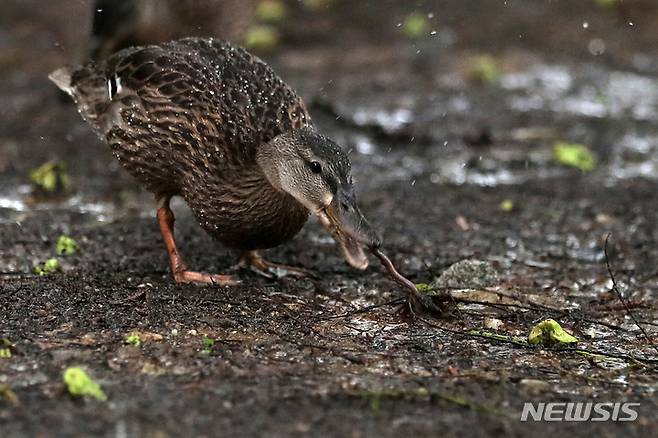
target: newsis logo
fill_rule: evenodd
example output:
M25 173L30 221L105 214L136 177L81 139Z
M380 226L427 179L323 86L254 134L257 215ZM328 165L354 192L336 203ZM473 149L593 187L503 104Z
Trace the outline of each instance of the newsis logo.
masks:
M547 403L543 402L536 403L526 402L521 413L520 421L524 422L528 421L573 422L581 422L590 421L594 422L615 421L623 422L634 421L639 417L635 407L640 407L640 403L635 403L627 402L623 403L615 402L551 402Z

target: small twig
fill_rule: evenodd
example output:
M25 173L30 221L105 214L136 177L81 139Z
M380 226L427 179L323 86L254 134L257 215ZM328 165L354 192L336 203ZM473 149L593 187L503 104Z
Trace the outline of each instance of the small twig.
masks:
M447 328L426 319L418 317L420 321L433 328L446 332L460 336L480 339L492 342L496 342L510 344L520 348L531 350L536 350L537 346L529 344L521 340L508 337L503 338L486 336L486 335L479 333L464 332L464 331ZM658 359L638 357L628 354L620 354L576 347L577 348L548 348L544 346L541 348L556 352L573 352L582 354L595 355L623 360L630 362L645 364L658 364Z
M612 290L616 293L626 312L640 330L645 338L652 347L658 352L658 347L649 336L643 327L634 316L622 294L619 289L613 272L610 263L608 253L608 242L610 237L610 233L606 235L604 247L605 262L608 273L612 282Z

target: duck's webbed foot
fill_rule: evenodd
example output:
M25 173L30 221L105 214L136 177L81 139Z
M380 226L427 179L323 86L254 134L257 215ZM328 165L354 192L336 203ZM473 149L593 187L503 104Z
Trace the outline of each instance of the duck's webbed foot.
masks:
M230 275L208 274L188 270L186 265L177 249L174 237L174 226L175 218L169 206L169 197L159 199L159 207L157 211L157 217L160 228L170 259L171 267L174 278L177 283L207 283L225 286L230 285L235 285L241 282L235 277Z
M240 259L238 266L242 268L248 268L255 272L268 278L279 278L287 276L303 277L310 275L307 271L301 268L270 262L262 258L262 257L258 251L246 251Z

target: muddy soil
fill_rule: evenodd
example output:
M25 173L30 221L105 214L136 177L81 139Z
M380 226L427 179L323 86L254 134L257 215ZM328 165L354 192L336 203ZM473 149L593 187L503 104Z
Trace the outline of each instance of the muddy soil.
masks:
M318 127L350 150L362 209L384 236L384 248L405 275L417 283L430 283L456 261L471 259L488 261L498 273L498 282L487 288L441 291L452 297L443 315L412 318L400 312L402 291L375 264L364 273L348 268L329 236L312 222L291 242L268 252L270 259L307 268L313 275L303 279L268 280L233 267L237 256L204 234L181 202L176 203L177 231L183 254L195 269L239 274L244 284L228 288L173 284L154 216L153 200L129 178L45 77L48 72L72 59L83 37L89 5L81 1L48 2L3 1L0 26L0 334L10 357L0 357L0 436L43 436L424 436L553 436L559 432L582 436L658 436L658 353L654 347L658 325L658 189L658 5L651 1L627 1L609 9L594 2L536 1L334 2L334 7L314 13L297 6L283 27L282 46L264 57L305 97ZM636 422L520 422L524 402L639 402ZM60 198L37 201L29 182L29 171L50 160L66 161L72 186ZM579 340L578 346L531 347L523 342L536 322L553 317ZM108 402L76 398L66 393L61 374L69 366L81 366L106 390ZM585 144L597 158L594 169L586 172L555 163L552 146L559 141ZM75 238L81 250L60 259L62 270L42 277L34 273L35 266L54 256L59 235ZM399 25L412 10L431 15L425 38L406 39ZM472 56L488 54L498 70L494 81L473 80ZM648 334L645 338L619 301L606 265L604 242L609 235L608 261L629 308ZM141 346L125 343L127 334L140 334Z

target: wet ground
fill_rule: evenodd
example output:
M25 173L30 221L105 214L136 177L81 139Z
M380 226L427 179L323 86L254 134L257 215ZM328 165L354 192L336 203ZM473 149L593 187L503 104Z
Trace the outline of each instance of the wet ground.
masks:
M283 47L265 57L305 96L318 126L351 151L362 208L384 236L386 251L415 283L430 283L452 264L465 258L489 261L499 274L492 287L449 291L457 304L442 316L412 320L398 313L401 291L375 265L362 274L346 266L330 238L313 222L293 241L268 253L272 259L312 270L314 278L271 281L241 271L245 284L231 289L172 284L150 197L138 188L80 119L72 105L62 104L45 74L68 60L77 47L86 6L80 2L5 1L0 21L0 337L9 340L11 357L0 357L0 429L2 436L142 436L287 435L396 436L408 434L462 436L506 435L657 436L658 354L613 293L603 248L609 234L608 260L632 313L656 343L658 271L658 47L655 35L658 6L647 0L606 9L593 2L463 2L424 2L416 10L432 14L428 36L415 42L403 37L398 26L412 9L403 2L385 2L294 14L284 31ZM521 423L519 415L525 401L640 402L635 422ZM181 202L176 204L177 232L188 264L205 271L228 271L236 256L201 232ZM49 160L66 161L72 184L67 193L55 200L36 202L28 172ZM531 347L508 337L525 338L533 325L548 317L558 321L579 339L578 348ZM101 384L110 399L106 402L75 399L65 392L61 373L72 365L82 366ZM596 167L589 173L557 164L552 153L557 141L585 144L596 156ZM63 234L76 239L81 251L60 259L62 272L36 276L33 267L54 256L56 240ZM472 79L472 55L490 54L499 77L483 84ZM143 340L139 347L123 342L133 332Z

